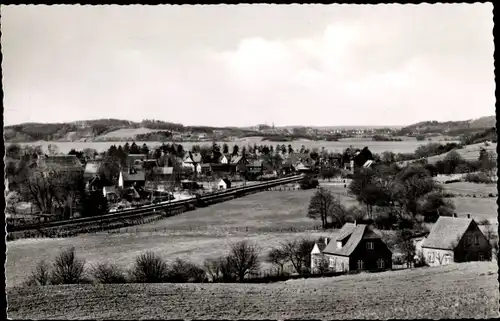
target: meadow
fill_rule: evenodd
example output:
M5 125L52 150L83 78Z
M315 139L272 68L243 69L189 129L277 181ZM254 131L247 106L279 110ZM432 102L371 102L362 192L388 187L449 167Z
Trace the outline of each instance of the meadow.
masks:
M325 141L299 140L291 142L277 142L261 141L262 137L250 137L243 139L239 139L233 142L226 142L231 151L233 145L236 144L241 147L248 144L265 144L274 146L278 144L285 144L287 147L290 143L295 150L300 150L302 145L310 149L316 148L320 149L323 147L327 150L333 152L341 152L350 146L361 149L368 146L373 153L381 153L385 151L391 151L397 153L413 153L418 146L430 143L427 141L407 140L398 142L387 142L373 141L370 139L359 140ZM81 150L88 148L92 148L100 152L106 151L112 145L123 145L128 141L122 140L117 141L95 142L63 142L55 141L51 142L43 141L23 143L18 143L23 146L26 145L41 146L46 152L48 149L48 145L51 144L55 145L59 148L59 152L66 153L72 149ZM190 150L193 145L201 145L212 146L212 141L204 142L180 142L186 150ZM145 143L150 147L159 146L163 142L148 142L136 141L136 145ZM221 145L225 143L220 141L216 143ZM133 141L129 139L129 144ZM172 143L167 141L163 143Z
M6 290L9 302L8 313L9 318L38 319L246 319L391 319L421 319L499 318L498 264L494 261L453 264L447 266L341 276L329 278L304 279L268 284L140 284L51 286L32 288L14 288Z
M264 191L262 192L188 212L152 223L119 229L120 231L86 234L64 239L24 239L7 242L7 286L13 286L22 283L41 258L49 260L55 257L60 249L70 246L74 246L78 254L85 258L89 264L105 261L114 262L125 268L132 265L136 256L148 250L154 250L168 262L180 258L201 264L204 259L217 257L226 254L231 244L241 240L246 239L259 245L262 260L270 248L284 241L301 237L315 238L322 236L335 237L337 230L322 232L314 229L320 223L306 217L309 201L315 190ZM478 219L488 219L493 223L497 222L496 198L451 197L456 206L456 211L461 218L470 213L472 217ZM341 198L342 203L347 206L355 205L358 201L349 197L342 185L328 185L324 185ZM263 263L262 269L269 269L270 265Z
M51 239L24 239L7 242L7 262L6 266L7 286L17 285L24 281L39 261L43 259L50 260L55 257L60 249L70 246L74 246L78 254L85 258L89 264L105 261L114 262L125 268L133 264L136 256L148 250L153 250L167 261L172 261L179 257L200 264L207 258L215 258L227 253L231 244L244 239L254 242L262 249L261 254L262 260L270 248L284 241L301 237L315 238L319 236L335 236L336 231L318 232L313 227L319 223L306 217L307 207L314 190L291 190L262 192L188 212L152 223L121 229L121 233L111 234L105 233L83 234L73 238ZM355 200L342 195L342 199L345 204L354 204ZM269 265L263 264L262 269L268 269Z

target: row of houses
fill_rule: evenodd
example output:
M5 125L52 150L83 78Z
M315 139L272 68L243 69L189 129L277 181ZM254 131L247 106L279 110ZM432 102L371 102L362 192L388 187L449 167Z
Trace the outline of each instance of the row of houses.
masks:
M326 263L328 270L335 272L344 272L360 270L385 270L392 269L392 258L393 254L380 235L369 226L364 224L345 223L337 237L332 240L326 237L324 242L316 242L311 253L311 271L319 271L320 265ZM433 226L429 234L419 236L413 239L416 250L416 260L422 256L428 266L446 265L454 262L483 261L492 259L492 246L475 221L469 217L463 218L441 216Z

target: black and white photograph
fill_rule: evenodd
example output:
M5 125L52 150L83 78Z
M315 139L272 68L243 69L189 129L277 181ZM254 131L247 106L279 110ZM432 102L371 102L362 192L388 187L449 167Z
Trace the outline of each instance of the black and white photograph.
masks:
M499 318L497 144L493 19L493 3L354 4L70 5L0 5L4 139L5 257L6 314L9 319L60 320L198 320L477 319Z

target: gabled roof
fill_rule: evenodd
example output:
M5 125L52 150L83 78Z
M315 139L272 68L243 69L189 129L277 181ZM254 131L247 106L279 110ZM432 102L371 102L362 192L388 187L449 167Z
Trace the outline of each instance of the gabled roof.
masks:
M237 155L231 158L231 164L237 164L242 160L242 156Z
M339 232L339 234L336 239L336 240L341 241L345 239L351 235L356 225L352 223L345 223L344 225Z
M139 170L136 172L131 174L129 171L122 171L123 182L124 181L145 181L145 172L141 170Z
M156 167L153 169L153 173L156 175L169 175L173 174L173 167Z
M454 244L459 238L461 239L471 224L473 220L466 218L462 218L448 217L440 216L436 222L433 226L429 234L422 244L422 247L440 249L453 249Z
M191 157L192 161L196 163L200 163L202 162L202 158L200 153L192 153Z
M106 195L109 194L118 194L115 186L106 186L102 188L104 189L103 190Z
M85 167L84 174L89 174L93 175L98 173L101 163L99 162L87 162L86 166Z
M329 243L323 252L325 253L344 256L350 256L357 247L363 238L380 238L376 233L371 230L367 225L363 224L357 224L353 228L349 238L345 244L345 245L340 248L337 247L337 241L341 241L338 237L336 240ZM348 233L351 227L345 227L344 234ZM346 236L341 234L340 237L345 236ZM346 224L351 224L350 222Z

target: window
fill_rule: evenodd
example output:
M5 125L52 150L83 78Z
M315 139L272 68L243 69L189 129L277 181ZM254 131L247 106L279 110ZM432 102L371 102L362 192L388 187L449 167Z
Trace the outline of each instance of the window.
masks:
M484 261L484 257L482 253L479 253L479 261Z
M358 270L363 270L364 264L363 260L358 260L357 262L357 266Z
M384 259L378 259L377 262L377 266L380 270L381 269L385 268L385 263Z
M428 255L428 259L429 263L433 263L434 261L434 252L430 252Z
M329 267L333 267L331 268L335 267L335 260L333 258L329 258Z
M372 242L367 242L366 245L368 250L373 250L374 248L374 243Z
M471 235L467 235L465 239L465 244L466 246L470 246L472 243L472 239Z
M479 236L478 235L474 235L474 243L475 245L479 245Z

